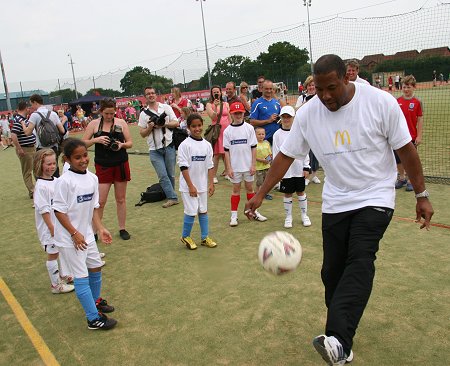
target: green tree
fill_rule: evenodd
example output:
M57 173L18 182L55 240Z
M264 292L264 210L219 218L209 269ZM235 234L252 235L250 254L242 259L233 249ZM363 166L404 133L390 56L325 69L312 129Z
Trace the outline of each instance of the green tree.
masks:
M49 95L51 97L61 97L61 102L63 103L67 103L73 100L80 98L82 95L81 93L77 92L77 97L75 97L75 92L73 89L68 88L55 91L50 92Z
M119 97L122 95L122 92L115 90L111 89L95 88L96 89L91 89L85 94L88 95L98 95L110 97L112 98Z
M143 91L146 86L151 86L155 88L158 93L166 93L170 92L173 82L172 80L164 77L152 74L149 69L141 66L135 66L132 70L128 71L120 81L120 85L123 91L123 94L128 96L135 95L139 95L143 94Z
M248 57L238 55L234 55L228 57L224 59L219 59L215 64L211 74L213 84L224 86L229 81L233 81L238 83L246 78L246 72L251 69L251 66L254 62Z
M265 77L273 80L274 81L281 81L293 76L297 76L300 72L304 72L304 68L301 68L309 61L309 55L306 48L301 49L294 45L286 41L284 42L277 42L269 46L267 52L263 52L257 57L256 61Z

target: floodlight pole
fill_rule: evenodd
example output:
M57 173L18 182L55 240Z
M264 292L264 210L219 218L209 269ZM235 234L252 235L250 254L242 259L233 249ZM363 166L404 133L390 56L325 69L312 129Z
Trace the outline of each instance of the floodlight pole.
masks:
M70 59L70 63L72 71L74 85L75 93L75 99L78 99L78 94L77 89L75 76L74 69L73 64L74 66L74 64L72 60L71 54L68 54L68 55Z
M211 76L209 60L208 49L206 35L205 26L203 9L202 2L207 0L195 0L200 2L201 8L202 19L204 38L205 47L206 57L207 67L208 79L209 89L211 89L212 84L211 80Z
M7 84L5 72L2 58L1 54L1 50L0 52L0 64L3 80L3 81L5 92L7 107L8 110L12 110L10 96L9 97L9 92Z
M303 0L304 6L306 6L307 10L308 31L309 35L309 48L310 58L311 74L313 74L313 60L312 51L311 38L310 21L309 12L309 8L311 5L312 0Z

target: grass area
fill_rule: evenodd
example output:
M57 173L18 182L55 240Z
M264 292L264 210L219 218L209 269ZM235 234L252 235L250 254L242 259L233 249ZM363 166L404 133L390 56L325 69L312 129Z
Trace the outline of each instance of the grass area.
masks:
M298 210L291 232L301 241L304 254L301 265L296 272L279 277L267 274L257 262L257 248L260 240L268 231L283 230L284 215L281 194L274 192L274 200L265 202L260 212L270 218L266 223L248 222L240 211L240 226L233 228L228 227L231 184L222 179L209 203L211 236L220 244L216 249L201 248L193 252L186 250L179 241L183 214L182 204L165 210L157 203L134 207L144 189L157 180L147 155L130 155L132 178L128 188L128 229L133 238L126 242L119 239L113 196L106 207L104 222L113 234L114 242L110 247L100 247L107 253L104 277L103 295L117 308L113 316L119 321L117 328L108 332L88 332L81 307L74 294L54 295L50 293L45 262L34 228L34 213L21 178L19 162L12 149L0 152L0 160L3 173L0 177L2 255L0 259L0 275L5 281L61 365L91 365L96 363L119 365L318 365L323 363L311 345L312 338L323 331L326 312L320 275L321 259L321 185L308 185L309 212L313 225L309 228L301 228ZM414 199L411 193L399 191L395 216L380 246L374 291L355 338L355 365L441 365L446 363L449 346L448 323L450 316L448 282L450 274L449 229L434 227L428 232L420 230L414 222ZM0 342L0 365L42 365L41 360L4 300L0 295L0 316L2 327ZM428 184L436 213L433 221L450 225L449 198L450 186ZM133 125L134 150L147 151L145 141L139 137L137 127ZM200 238L197 221L193 233L194 240Z

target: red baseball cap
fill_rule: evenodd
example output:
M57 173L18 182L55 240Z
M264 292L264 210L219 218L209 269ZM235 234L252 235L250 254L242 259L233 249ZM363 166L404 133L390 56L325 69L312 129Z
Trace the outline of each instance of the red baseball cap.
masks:
M245 112L245 108L243 104L240 102L235 102L231 104L230 109L230 113L235 113L240 112L244 113Z

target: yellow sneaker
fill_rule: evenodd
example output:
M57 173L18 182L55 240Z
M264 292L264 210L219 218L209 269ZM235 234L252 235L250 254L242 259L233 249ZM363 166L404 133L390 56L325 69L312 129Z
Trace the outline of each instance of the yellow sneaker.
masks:
M210 237L207 237L201 241L201 245L203 245L210 248L213 248L217 246L217 243L213 241Z
M185 244L188 249L193 250L197 249L197 246L191 237L187 236L189 237L182 237L181 240L182 243Z

